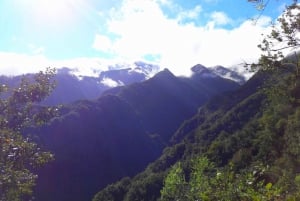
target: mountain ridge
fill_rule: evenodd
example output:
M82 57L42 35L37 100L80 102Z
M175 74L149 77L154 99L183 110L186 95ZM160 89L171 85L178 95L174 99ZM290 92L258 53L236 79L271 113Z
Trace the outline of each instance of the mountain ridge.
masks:
M205 67L204 65L200 64L195 64L191 69L191 71L195 74L201 74L204 76L219 76L223 78L232 80L242 85L246 82L246 77L236 71L230 69L220 65L215 66L211 67Z

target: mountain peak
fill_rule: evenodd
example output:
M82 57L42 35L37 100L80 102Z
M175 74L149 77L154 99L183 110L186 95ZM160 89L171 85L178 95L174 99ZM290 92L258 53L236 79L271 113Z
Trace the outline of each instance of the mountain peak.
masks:
M72 69L67 67L64 67L57 69L57 74L65 74L63 75L67 74L71 74L72 73Z
M194 66L191 68L191 69L193 73L201 73L199 74L206 73L210 73L209 69L203 65L202 64L198 64Z
M215 72L210 69L200 64L198 64L194 66L191 69L192 73L193 71L193 76L198 76L208 78L213 78L218 77L218 75L214 73Z
M213 72L217 75L227 79L230 79L240 84L240 85L245 83L246 82L246 78L242 75L235 71L219 65L217 66L215 66L211 68Z
M198 75L206 77L221 77L223 78L232 80L240 84L240 85L244 84L246 80L244 76L235 71L220 65L214 66L215 67L210 67L208 68L201 64L194 65L191 69L194 75Z
M172 78L176 76L168 69L166 68L156 74L154 77L159 78L168 78L172 77Z

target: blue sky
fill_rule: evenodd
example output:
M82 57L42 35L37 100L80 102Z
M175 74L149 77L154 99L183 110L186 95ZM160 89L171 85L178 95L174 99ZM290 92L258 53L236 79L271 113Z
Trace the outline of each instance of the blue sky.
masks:
M261 39L261 33L267 30L272 19L276 19L282 11L285 5L291 2L287 0L271 0L268 6L256 24L250 19L260 14L253 5L244 0L109 0L0 0L0 28L1 32L0 43L0 74L17 74L41 70L48 66L59 67L68 66L86 74L91 74L95 71L105 70L109 64L142 60L148 62L153 62L168 68L177 75L188 74L191 66L200 63L207 66L222 65L229 67L244 61L254 61L260 54L256 46Z

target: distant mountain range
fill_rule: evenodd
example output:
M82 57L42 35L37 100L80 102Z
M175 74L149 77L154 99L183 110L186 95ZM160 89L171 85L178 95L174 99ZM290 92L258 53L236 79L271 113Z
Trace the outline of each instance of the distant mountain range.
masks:
M94 100L101 96L102 93L107 90L119 86L130 85L130 84L144 81L150 78L160 70L159 66L139 61L131 64L116 64L108 67L109 70L99 72L98 76L93 77L91 76L81 76L75 75L72 69L65 67L58 69L55 78L57 85L53 93L42 103L46 105L54 105L70 103L79 100ZM199 64L191 68L193 75L198 74L198 76L217 76L232 80L240 84L245 83L245 77L244 77L236 72L221 66L207 68ZM4 76L0 76L0 82L12 86L16 86L20 81L22 76L16 76L12 77Z
M190 78L174 76L169 70L165 69L147 80L113 88L105 91L98 99L77 101L66 105L62 108L60 117L53 119L50 124L34 132L38 132L39 144L55 154L55 161L40 170L35 196L37 200L50 201L61 201L70 200L74 201L91 200L93 195L99 190L109 184L125 176L132 176L146 167L148 163L158 158L164 148L168 145L172 135L182 122L194 115L199 107L212 97L218 94L239 88L239 84L216 75L212 76L206 76L199 72L195 72ZM110 73L119 78L131 70L105 72L103 75L113 77Z
M96 77L75 75L72 69L65 67L57 69L57 73L54 79L56 80L57 86L53 92L42 104L49 105L53 105L70 103L77 100L94 99L98 98L105 90L118 86L121 86L143 81L151 77L159 71L159 66L142 62L135 62L132 64L119 64L108 66L109 70L101 71ZM17 86L21 79L23 75L17 76L6 76L2 75L0 78L0 83L7 84L12 87ZM30 74L27 76L31 76Z

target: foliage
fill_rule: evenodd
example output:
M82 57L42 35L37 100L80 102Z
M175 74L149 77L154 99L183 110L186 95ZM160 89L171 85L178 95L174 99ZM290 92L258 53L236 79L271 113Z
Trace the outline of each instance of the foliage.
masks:
M119 200L123 200L124 198L125 191L127 191L130 184L130 179L127 177L125 177L114 185L110 185L108 186L100 192L95 195L93 199L94 200L103 200L110 201Z
M156 201L157 197L159 197L159 192L163 185L162 182L164 175L163 173L148 173L143 180L144 181L137 181L132 183L129 189L124 198L124 201Z
M294 1L294 3L286 8L282 15L277 19L278 23L276 23L272 26L272 30L270 34L266 35L261 44L257 45L261 49L263 53L260 58L258 63L250 64L253 69L261 68L259 69L272 70L282 67L284 67L288 64L292 65L295 69L297 76L299 73L299 61L297 52L300 44L298 36L300 29L300 5L297 4L297 1ZM290 59L284 59L285 53L289 53L294 50L294 54L289 56ZM254 1L257 2L264 5L264 1Z
M161 201L168 201L179 200L183 200L185 199L184 192L185 192L186 184L184 173L180 162L173 166L173 167L170 171L166 177L164 181L164 186L161 191Z
M161 201L168 200L188 201L201 200L207 201L214 200L226 201L235 200L273 200L279 198L280 196L281 189L271 184L273 183L267 183L262 179L259 178L263 175L266 170L259 166L251 168L244 172L240 173L236 172L231 165L225 168L217 168L205 157L199 157L193 160L190 177L189 181L186 181L181 166L177 164L172 167L164 182L164 186L161 192Z
M24 77L18 87L14 89L11 89L4 85L0 86L0 112L0 171L0 201L13 201L24 200L30 197L37 176L32 172L33 168L38 167L53 159L53 155L48 152L42 151L36 143L28 136L23 136L22 133L23 129L30 126L39 126L49 121L51 117L53 117L56 111L56 108L46 108L35 105L48 96L55 86L53 79L56 70L48 68L45 73L41 72L36 75L33 80Z

